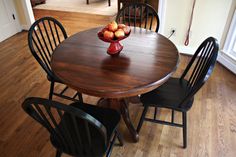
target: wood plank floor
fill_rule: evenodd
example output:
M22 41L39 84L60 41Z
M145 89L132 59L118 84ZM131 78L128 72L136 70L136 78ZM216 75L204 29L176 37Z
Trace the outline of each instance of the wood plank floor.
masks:
M132 143L127 130L121 122L120 129L125 139L125 143L123 147L115 146L112 153L113 157L204 157L236 157L236 76L234 75L219 64L217 64L213 74L204 87L197 93L193 107L188 113L188 149L182 149L182 129L145 122L140 133L140 141L137 143ZM25 98L30 96L47 97L49 89L49 83L46 79L45 74L34 59L29 51L27 43L27 32L22 32L0 43L0 140L0 157L51 157L55 155L55 150L50 143L47 131L25 114L21 108L21 104ZM74 13L34 10L36 18L48 15L53 16L59 19L65 27L69 35L79 31L98 26L103 25L110 21L111 17ZM141 104L130 104L129 107L133 123L137 126L142 110ZM175 75L179 77L190 58L186 56L181 56L179 67ZM170 119L170 111L162 109L159 113L159 119ZM83 95L86 102L94 104L99 98ZM177 121L181 121L181 114L176 114ZM56 89L62 88L57 85ZM154 111L150 110L149 115Z

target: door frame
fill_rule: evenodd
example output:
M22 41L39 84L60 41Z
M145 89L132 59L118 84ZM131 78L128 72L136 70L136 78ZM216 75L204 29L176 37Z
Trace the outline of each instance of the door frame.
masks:
M35 19L33 13L33 11L30 0L21 0L23 1L24 11L26 17L27 25L24 29L28 30L33 23L34 23ZM166 0L159 0L158 9L158 14L161 22L160 23L159 31L157 31L161 34L164 34L165 19L166 7Z
M24 30L29 30L29 29L31 26L35 21L35 20L34 16L33 11L30 0L21 0L21 1L23 8L24 13L26 21L26 25L23 25L22 28Z
M159 31L158 31L160 34L164 35L164 31L165 21L166 7L166 0L159 0L158 8L158 12L159 18L161 22L160 23Z

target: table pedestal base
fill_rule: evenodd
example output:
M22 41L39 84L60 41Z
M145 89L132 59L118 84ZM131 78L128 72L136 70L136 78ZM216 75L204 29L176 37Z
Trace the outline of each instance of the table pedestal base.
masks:
M134 127L133 124L130 119L128 107L126 101L123 99L107 99L101 98L98 102L97 104L102 107L106 107L118 110L121 114L126 125L131 135L133 140L135 141L133 142L138 142L139 138L139 136Z

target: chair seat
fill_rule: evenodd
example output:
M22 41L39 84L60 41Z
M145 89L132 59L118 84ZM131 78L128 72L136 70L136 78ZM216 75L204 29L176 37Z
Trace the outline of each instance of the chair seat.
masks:
M98 107L98 106L91 105L77 102L70 104L74 107L84 111L96 119L104 125L106 129L107 133L107 145L109 145L110 140L120 120L120 114L116 111L111 109ZM92 135L91 140L91 144L93 147L91 151L86 153L80 154L83 156L100 156L102 155L104 151L103 150L109 148L102 148L104 144L101 142L103 142L102 137L99 133L96 128L92 127L89 127L89 130ZM64 114L60 123L56 129L57 130L63 130L63 122L64 120L66 125L67 124L70 129L69 128L68 130L70 135L76 135L75 130L73 127L70 128L70 123L72 127L73 125L72 124L73 122L71 118L70 118L68 114ZM58 141L55 140L58 138L54 138L52 135L50 138L52 143L56 148L60 149L60 145ZM86 129L82 127L81 128L79 126L78 130L85 136L81 137L86 139ZM64 152L71 155L73 156L79 153L74 154L70 151L66 150L61 150ZM88 145L88 143L83 143L84 146ZM83 140L81 141L85 141L87 140Z
M99 107L94 105L91 105L83 103L83 104L76 102L77 103L73 103L70 105L80 109L94 117L96 119L104 125L107 130L108 140L109 140L112 134L116 128L120 120L120 115L116 110L112 109Z
M141 102L145 105L156 107L160 107L172 109L179 111L186 111L190 109L193 103L193 98L184 105L180 105L184 99L187 93L189 92L190 88L187 86L188 82L189 81L183 80L185 79L181 80L178 78L170 78L168 81L156 89L147 93L143 94L140 98Z

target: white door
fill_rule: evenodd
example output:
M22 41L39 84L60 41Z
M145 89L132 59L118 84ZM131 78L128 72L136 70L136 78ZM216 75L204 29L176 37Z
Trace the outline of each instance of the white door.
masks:
M0 0L0 42L6 39L15 34L19 31L19 26L16 20L16 15L14 5L12 0Z

